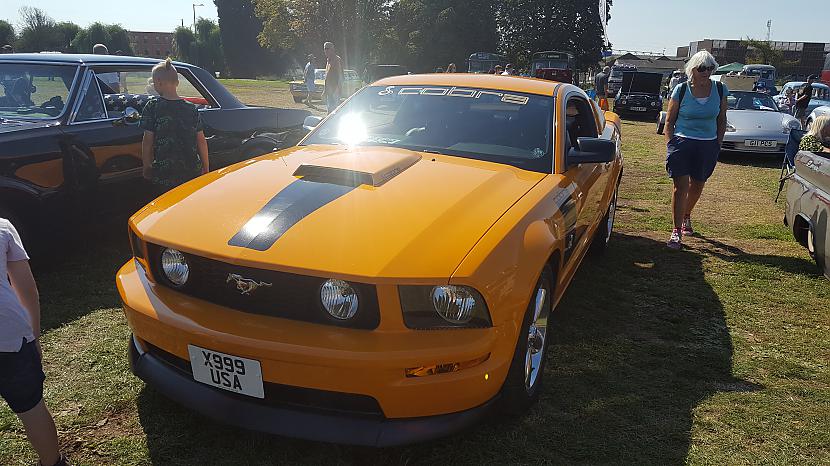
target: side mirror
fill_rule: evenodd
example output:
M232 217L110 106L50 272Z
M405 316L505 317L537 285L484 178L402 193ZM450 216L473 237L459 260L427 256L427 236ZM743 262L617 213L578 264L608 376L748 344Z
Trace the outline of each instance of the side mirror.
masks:
M304 120L303 124L303 128L308 131L312 130L319 124L323 117L315 116L307 116Z
M616 158L617 148L615 141L597 138L580 137L578 140L579 149L571 148L566 158L568 166L585 163L606 163L611 162Z
M141 118L141 114L133 107L127 107L124 112L124 115L116 120L112 121L114 126L118 126L138 124Z

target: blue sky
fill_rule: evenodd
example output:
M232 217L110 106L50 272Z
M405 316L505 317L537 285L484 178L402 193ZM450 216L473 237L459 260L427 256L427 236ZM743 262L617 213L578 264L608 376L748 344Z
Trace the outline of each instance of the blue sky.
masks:
M610 39L616 49L661 52L665 47L667 54L673 54L677 46L686 45L691 41L705 38L724 39L740 39L748 36L761 39L765 37L767 19L773 19L771 40L788 41L830 42L829 11L825 0L615 0L608 29ZM119 2L95 0L0 0L4 6L0 11L0 18L19 25L18 9L26 4L43 9L56 20L69 20L84 26L95 21L120 24L127 29L149 31L171 31L183 21L187 26L193 23L192 3L204 3L202 7L196 7L197 16L216 19L216 9L212 0L147 0ZM806 17L801 18L797 15L807 11Z

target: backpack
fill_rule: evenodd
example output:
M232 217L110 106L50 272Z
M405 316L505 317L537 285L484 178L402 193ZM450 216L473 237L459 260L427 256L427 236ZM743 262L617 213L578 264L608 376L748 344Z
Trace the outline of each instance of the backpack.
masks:
M682 102L688 87L688 82L682 84L683 85L679 92L679 97L678 101L679 103L678 105L682 104ZM724 94L723 83L716 81L719 96L722 101Z

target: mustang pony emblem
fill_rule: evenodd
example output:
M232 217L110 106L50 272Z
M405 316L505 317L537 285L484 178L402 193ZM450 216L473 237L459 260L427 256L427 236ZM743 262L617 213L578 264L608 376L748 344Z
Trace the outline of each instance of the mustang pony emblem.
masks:
M249 295L259 287L271 287L272 283L258 282L254 280L242 277L241 275L229 273L225 283L234 282L236 285L236 289L243 295Z

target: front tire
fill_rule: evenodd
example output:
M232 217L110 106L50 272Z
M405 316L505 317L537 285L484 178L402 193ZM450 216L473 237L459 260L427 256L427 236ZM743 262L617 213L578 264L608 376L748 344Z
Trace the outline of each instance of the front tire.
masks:
M550 266L546 264L539 278L525 313L510 368L502 389L500 404L502 411L512 415L519 415L525 412L538 401L543 385L545 361L550 340L550 318L555 288L555 281Z

